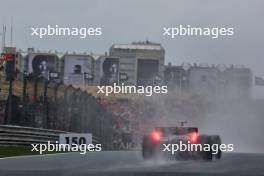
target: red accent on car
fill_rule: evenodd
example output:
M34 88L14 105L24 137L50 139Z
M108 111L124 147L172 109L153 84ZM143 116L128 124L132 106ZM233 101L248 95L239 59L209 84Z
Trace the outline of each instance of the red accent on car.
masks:
M154 131L150 134L151 138L154 142L160 142L162 137L162 133L159 131L156 130Z
M197 132L193 132L189 133L188 137L190 142L193 143L197 143L199 135Z

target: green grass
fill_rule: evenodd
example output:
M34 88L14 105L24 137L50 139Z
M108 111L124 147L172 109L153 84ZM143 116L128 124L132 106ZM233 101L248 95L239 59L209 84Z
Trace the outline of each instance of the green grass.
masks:
M33 148L27 147L0 147L0 158L7 157L16 156L33 155L40 155L39 152L33 151L30 150ZM55 153L57 152L45 152L42 154L50 154Z

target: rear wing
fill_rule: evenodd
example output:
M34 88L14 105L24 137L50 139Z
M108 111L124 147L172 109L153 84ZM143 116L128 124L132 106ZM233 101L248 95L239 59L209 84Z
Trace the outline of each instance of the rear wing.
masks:
M164 134L170 134L179 135L183 135L195 132L196 133L198 133L198 128L196 127L156 127L155 130L160 131Z

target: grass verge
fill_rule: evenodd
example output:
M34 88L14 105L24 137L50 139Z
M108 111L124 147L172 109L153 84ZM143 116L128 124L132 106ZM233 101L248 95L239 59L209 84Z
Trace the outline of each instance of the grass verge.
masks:
M19 156L32 155L40 155L39 152L33 151L30 150L33 148L21 146L17 146L5 147L1 146L0 149L0 158L15 156ZM43 154L50 154L57 153L59 152L43 152Z

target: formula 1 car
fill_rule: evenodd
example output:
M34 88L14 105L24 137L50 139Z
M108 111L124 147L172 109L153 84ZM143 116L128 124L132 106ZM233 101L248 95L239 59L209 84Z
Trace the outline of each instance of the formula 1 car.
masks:
M142 154L144 159L156 158L161 156L167 159L195 159L212 160L213 158L220 159L222 155L222 151L220 150L221 140L220 135L203 135L198 133L198 127L190 127L180 126L178 127L157 127L151 132L147 135L143 137L142 148ZM189 150L181 151L177 149L177 152L175 149L177 144L178 146L181 144L186 144L185 147L186 147L188 143L190 147L192 143L193 144L200 144L195 147L207 146L207 150L200 149L193 150ZM214 148L214 151L211 149Z

